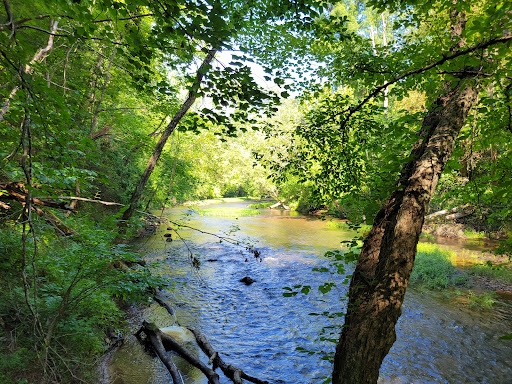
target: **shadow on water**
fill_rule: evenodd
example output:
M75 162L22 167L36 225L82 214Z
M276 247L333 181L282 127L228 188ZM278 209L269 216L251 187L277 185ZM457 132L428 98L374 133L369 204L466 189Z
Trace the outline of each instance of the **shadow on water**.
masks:
M293 297L283 297L283 287L305 284L315 287L323 283L327 275L311 271L313 267L326 265L325 252L339 247L340 241L349 239L354 235L329 228L324 221L265 210L258 216L230 218L190 215L186 224L213 233L237 229L233 236L255 245L262 255L261 262L239 247L190 230L179 231L202 263L198 272L191 268L183 242L166 243L163 236L167 226L161 228L156 235L140 244L148 260L161 260L158 271L176 283L175 289L167 293L168 300L175 307L180 324L200 329L218 351L223 353L226 361L272 383L287 383L292 384L321 383L331 372L331 364L321 356L334 351L334 344L318 337L324 326L334 326L336 336L342 319L331 320L307 314L328 311L343 312L347 287L343 285L324 295L314 289L307 295L299 294ZM480 312L461 307L440 294L435 294L409 289L397 328L397 340L383 364L380 383L510 383L512 375L512 342L499 340L499 336L509 332L512 325L512 303L499 303L497 309ZM125 346L118 350L112 358L110 369L116 384L169 383L170 378L157 359L149 357L135 340L129 339ZM163 327L169 325L169 315L158 306L152 306L141 315ZM188 383L207 383L201 374L175 357ZM245 275L257 281L248 287L239 281ZM188 209L168 211L169 217L176 218ZM313 355L297 352L297 347L319 352ZM241 206L230 204L215 207Z

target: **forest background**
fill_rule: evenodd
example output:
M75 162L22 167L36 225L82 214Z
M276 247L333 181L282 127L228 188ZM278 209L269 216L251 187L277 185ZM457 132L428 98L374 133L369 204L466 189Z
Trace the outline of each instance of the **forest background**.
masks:
M512 83L510 46L511 4L506 1L437 1L433 3L380 1L360 2L204 1L3 1L0 29L0 73L2 108L0 115L0 237L2 340L0 379L9 382L52 382L94 381L95 370L90 365L105 348L105 334L119 326L123 315L118 303L150 300L154 287L168 284L137 263L138 259L120 239L134 236L148 210L165 208L185 201L221 197L271 198L306 213L320 210L355 223L371 223L396 187L403 165L412 159L411 151L429 111L434 110L448 83L470 81L478 96L470 105L432 199L429 212L444 210L461 214L469 235L503 239L497 252L510 256L511 188ZM250 62L257 62L264 72L252 72Z

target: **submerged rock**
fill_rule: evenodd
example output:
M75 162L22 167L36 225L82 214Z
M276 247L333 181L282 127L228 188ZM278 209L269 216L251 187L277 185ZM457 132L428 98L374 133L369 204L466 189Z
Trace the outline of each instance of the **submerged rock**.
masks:
M250 285L254 283L255 282L257 281L255 280L250 277L247 276L243 278L238 281L245 283L246 285Z
M195 337L191 331L184 327L178 326L172 326L168 327L160 328L160 331L170 336L171 336L179 342L181 343L188 342L196 342Z

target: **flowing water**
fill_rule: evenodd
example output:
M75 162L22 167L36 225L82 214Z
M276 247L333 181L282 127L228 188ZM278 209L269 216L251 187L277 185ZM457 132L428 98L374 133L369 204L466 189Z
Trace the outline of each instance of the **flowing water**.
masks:
M254 245L261 253L261 261L242 248L208 235L185 229L179 231L193 255L201 261L199 271L192 268L187 247L180 241L166 242L167 225L159 229L156 235L139 243L139 247L148 260L159 261L159 271L177 285L166 293L166 299L175 308L180 325L200 329L228 363L241 367L247 373L274 383L300 384L321 383L331 372L331 365L326 357L333 353L335 344L327 339L337 337L343 317L314 316L309 313L342 312L345 306L347 285L340 284L327 294L322 294L315 288L330 278L329 274L316 272L311 269L329 265L323 253L340 247L340 241L351 239L354 234L329 227L325 221L280 211L263 210L261 215L235 218L201 216L184 208L171 210L166 214L172 219L186 220L186 224L214 234L226 234ZM512 302L501 301L491 310L473 310L440 293L432 294L410 288L407 293L401 317L397 325L397 339L381 368L380 383L512 383L512 341L498 340L501 335L512 332ZM127 343L114 354L108 367L114 384L170 383L170 377L157 359L149 356L134 338L128 338ZM153 305L141 315L162 327L171 325L173 319L161 308ZM187 383L207 383L201 373L175 357ZM300 294L293 297L283 297L283 286L308 285L313 288L308 295ZM238 280L247 276L257 281L248 287ZM459 247L458 252L467 255L478 251ZM241 203L230 204L224 203L214 207L240 207ZM313 354L299 352L297 348L308 350Z

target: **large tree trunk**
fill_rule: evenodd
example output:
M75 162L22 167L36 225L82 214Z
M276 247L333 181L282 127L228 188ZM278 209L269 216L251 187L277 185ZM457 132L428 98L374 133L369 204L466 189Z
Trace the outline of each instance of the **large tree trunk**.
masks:
M131 198L129 206L124 212L120 222L121 229L131 217L136 208L146 184L151 174L155 167L157 162L168 139L183 117L194 103L196 99L196 93L201 83L203 76L207 72L216 53L216 49L212 49L206 56L196 74L196 79L188 96L182 106L165 129L156 145L152 155L148 162L147 166L138 183L136 186Z
M439 96L431 110L424 119L420 139L413 149L411 160L404 167L396 189L390 198L377 215L372 229L366 238L349 288L349 302L345 322L336 351L333 375L333 384L352 384L377 383L381 363L396 339L395 325L401 313L401 308L415 259L417 244L427 208L441 173L452 152L453 146L470 110L477 98L477 91L471 80L462 79L447 83L444 95Z

